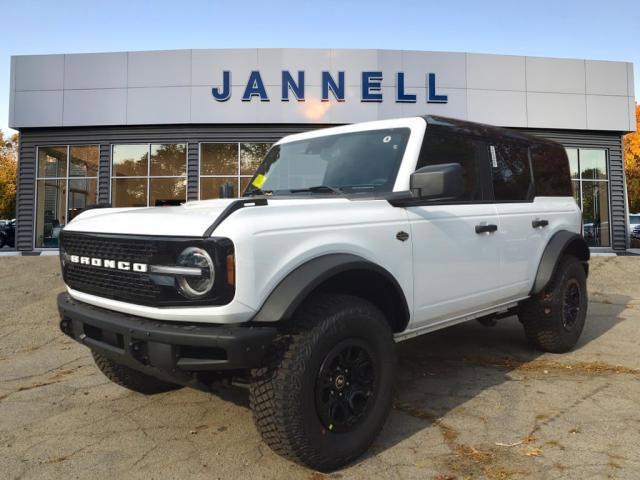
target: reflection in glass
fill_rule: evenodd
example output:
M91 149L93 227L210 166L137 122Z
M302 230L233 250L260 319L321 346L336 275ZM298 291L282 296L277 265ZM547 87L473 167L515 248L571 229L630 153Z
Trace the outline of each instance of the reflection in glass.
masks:
M148 162L148 145L113 145L112 158L112 176L145 176L149 173L147 172Z
M575 180L572 180L572 187L573 195L577 205L581 208L580 195L580 182Z
M69 176L74 177L92 177L97 176L99 160L99 146L70 146L70 157Z
M205 143L201 145L201 156L200 175L237 175L238 171L238 143Z
M516 144L503 143L495 146L495 150L497 167L492 168L494 195L496 201L510 201L525 200L529 193L531 181L531 176L529 163L528 150L526 147Z
M84 209L89 206L95 204L97 199L97 179L69 179L68 208L68 220L70 221Z
M186 144L153 144L151 147L151 165L150 176L180 176L186 174Z
M112 188L111 199L113 207L147 207L147 178L142 178L112 179Z
M225 198L223 194L225 189L228 191L233 190L231 197L238 197L238 181L237 177L210 177L208 178L201 178L200 182L200 197L202 200L218 198Z
M243 143L240 147L240 175L253 175L255 172L271 146L271 144L265 143Z
M67 146L49 147L38 147L38 177L45 177L49 178L56 177L67 177Z
M603 180L607 179L606 154L605 150L587 149L580 149L580 160L581 178L584 180Z
M578 150L573 148L567 148L566 150L569 161L570 170L571 174L571 178L578 179L579 177L578 153Z
M583 220L583 235L589 245L595 247L605 247L610 246L610 230L608 196L608 189L607 154L605 149L572 149L567 149L573 181L574 197L582 210Z
M177 206L186 201L186 178L151 178L150 183L149 206Z
M584 181L582 184L582 204L584 237L589 246L598 247L610 245L609 233L608 194L608 182L602 182Z
M37 203L36 226L36 248L54 248L58 246L58 241L59 233L66 223L66 218L65 214L66 206L66 180L37 180Z

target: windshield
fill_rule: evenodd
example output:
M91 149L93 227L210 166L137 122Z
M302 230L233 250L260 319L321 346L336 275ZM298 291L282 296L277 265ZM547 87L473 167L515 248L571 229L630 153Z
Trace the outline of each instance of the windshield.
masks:
M632 225L636 225L640 224L640 215L630 215L629 220L630 218L630 224Z
M267 194L266 195L313 193L333 194L367 192L391 192L406 146L410 132L410 128L394 128L370 131L346 133L320 137L275 145L267 154L246 190L245 195Z

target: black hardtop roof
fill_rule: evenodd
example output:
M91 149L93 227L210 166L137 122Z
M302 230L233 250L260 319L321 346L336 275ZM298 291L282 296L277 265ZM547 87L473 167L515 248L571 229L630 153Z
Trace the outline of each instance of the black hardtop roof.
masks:
M543 144L555 146L561 146L558 143L544 138L501 127L440 116L430 115L423 116L428 126L433 126L448 130L458 134L472 136L499 141L517 141L521 142Z

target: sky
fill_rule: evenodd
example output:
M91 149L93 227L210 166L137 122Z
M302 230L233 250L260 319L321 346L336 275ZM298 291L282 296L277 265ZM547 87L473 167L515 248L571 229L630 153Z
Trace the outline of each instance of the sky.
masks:
M0 129L7 133L10 66L10 55L171 49L255 47L262 48L369 48L471 52L626 61L634 63L636 97L640 97L640 44L637 33L640 28L640 0L516 0L380 1L324 0L266 1L142 0L47 0L0 0Z

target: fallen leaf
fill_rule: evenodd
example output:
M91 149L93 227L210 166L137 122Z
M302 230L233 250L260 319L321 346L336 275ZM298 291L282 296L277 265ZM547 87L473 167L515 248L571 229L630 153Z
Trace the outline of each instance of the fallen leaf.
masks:
M537 457L542 456L542 450L539 448L529 448L525 453L526 456L531 457Z

